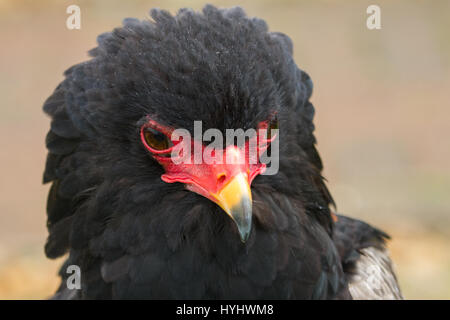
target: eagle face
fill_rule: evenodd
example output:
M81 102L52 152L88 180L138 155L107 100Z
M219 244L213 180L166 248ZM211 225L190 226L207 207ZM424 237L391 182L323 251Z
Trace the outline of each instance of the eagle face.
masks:
M164 168L165 172L161 177L164 182L171 183L177 182L185 184L186 189L208 198L220 206L236 223L242 242L247 240L251 230L252 214L252 200L250 186L253 179L259 174L265 172L266 164L260 162L259 155L266 151L270 144L276 137L272 128L279 123L275 119L260 124L260 134L251 136L249 140L245 141L245 135L243 130L238 131L238 136L232 135L233 144L229 144L223 149L223 141L215 141L220 142L221 148L213 148L206 146L200 141L191 139L189 132L183 137L178 136L173 128L164 126L149 118L147 122L142 126L140 134L143 144L157 162ZM214 138L218 140L223 138L220 133ZM270 137L265 134L268 129L272 132ZM234 145L235 137L238 138L239 145Z
M123 27L99 36L98 47L90 51L92 59L67 70L63 81L43 106L52 119L51 129L47 137L48 159L43 181L53 182L47 207L49 235L45 253L52 258L71 252L67 263L79 265L88 275L82 297L122 297L255 298L259 297L290 298L333 297L346 290L338 255L331 239L332 221L329 209L332 199L321 177L322 163L314 145L313 107L309 100L312 92L312 81L293 62L291 41L283 34L269 32L264 20L248 18L240 8L221 10L207 5L202 13L182 9L175 17L160 9L151 12L154 22L125 19ZM203 134L212 128L226 135L228 129L257 132L242 143L225 143L214 151L223 161L197 163L194 158L208 149L208 142L196 140L195 123L201 123ZM275 139L279 140L279 168L275 175L263 175L268 165L250 155L248 146L253 145L258 155L268 153ZM183 154L173 152L181 147L191 147L187 163L174 161ZM188 141L173 134L180 128L194 138ZM274 136L258 133L275 127L280 129Z

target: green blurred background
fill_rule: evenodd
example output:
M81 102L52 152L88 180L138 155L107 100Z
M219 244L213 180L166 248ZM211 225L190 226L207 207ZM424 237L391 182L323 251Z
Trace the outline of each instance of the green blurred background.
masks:
M257 16L266 20L272 31L280 31L292 37L297 64L311 75L315 85L313 100L317 111L315 120L320 151L325 164L325 175L340 212L363 219L386 230L393 238L389 246L396 263L400 283L406 298L450 299L450 103L450 1L349 1L241 0L237 1L208 1L221 7L242 6L250 16ZM72 65L87 59L87 51L95 46L96 35L120 25L124 17L146 18L151 7L165 8L174 13L181 7L201 8L206 2L193 0L187 1L16 1L0 0L0 169L0 299L47 298L59 284L56 272L62 260L47 260L43 252L46 235L45 201L48 187L40 184L46 154L44 139L50 122L41 110L42 103L62 79L62 72ZM366 29L366 9L371 3L381 6L382 30ZM75 3L81 7L81 30L67 30L65 22L68 16L66 7Z

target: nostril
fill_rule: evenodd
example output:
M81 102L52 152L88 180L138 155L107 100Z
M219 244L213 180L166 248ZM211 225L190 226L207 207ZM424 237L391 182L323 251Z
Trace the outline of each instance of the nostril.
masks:
M219 175L218 173L217 180L218 184L222 184L224 181L225 183L226 175L225 173L220 173Z

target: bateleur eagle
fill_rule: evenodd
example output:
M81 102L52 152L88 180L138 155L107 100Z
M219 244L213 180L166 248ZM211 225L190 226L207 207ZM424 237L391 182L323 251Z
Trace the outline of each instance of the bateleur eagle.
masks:
M241 8L221 9L208 5L200 12L182 9L174 16L163 10L151 10L151 20L124 19L124 26L98 36L98 46L89 52L92 59L67 69L63 80L44 104L44 110L51 118L51 127L46 138L48 153L43 183L51 183L47 207L49 236L44 249L48 258L54 258L69 254L60 272L61 285L53 299L129 299L133 298L178 299L367 299L402 298L385 246L387 235L363 222L332 214L333 201L321 175L322 163L315 146L313 118L314 108L310 101L313 86L310 77L296 66L292 56L292 42L286 35L269 31L264 20L247 17ZM188 166L175 165L167 151L174 145L169 133L178 127L193 133L194 121L201 121L203 130L215 128L225 133L226 129L279 128L279 171L274 175L263 175L264 165L259 162L251 165L244 155L244 165L193 164ZM81 289L69 289L66 283L68 265L77 265L81 271ZM241 146L226 145L223 152L241 155Z

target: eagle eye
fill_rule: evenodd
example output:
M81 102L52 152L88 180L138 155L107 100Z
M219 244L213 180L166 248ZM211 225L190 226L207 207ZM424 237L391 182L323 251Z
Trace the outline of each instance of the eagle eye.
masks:
M143 135L144 141L147 146L152 151L162 151L168 149L173 145L168 136L165 134L153 128L149 127L145 127L144 129L143 127Z

